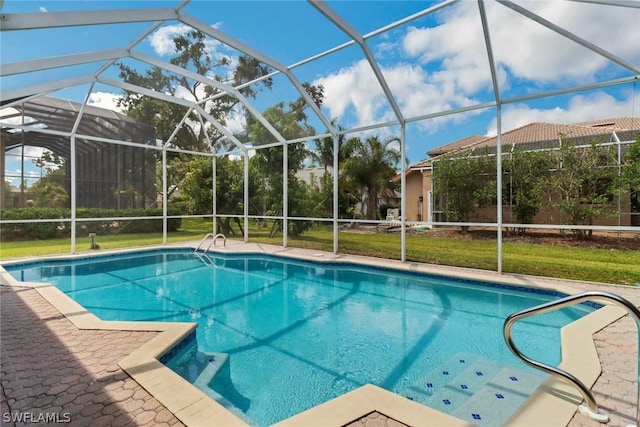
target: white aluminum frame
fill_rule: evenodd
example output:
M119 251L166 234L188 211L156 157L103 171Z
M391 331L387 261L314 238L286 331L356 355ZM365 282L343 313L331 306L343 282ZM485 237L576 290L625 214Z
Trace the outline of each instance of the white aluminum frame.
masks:
M369 39L455 4L460 0L447 0L363 35L322 0L308 0L309 4L323 17L348 36L351 40L288 66L182 11L190 0L179 2L176 8L62 12L30 14L2 14L0 31L7 31L94 25L151 22L153 23L126 47L2 64L0 77L92 63L102 63L93 74L1 91L0 99L6 101L5 108L64 88L89 85L89 89L72 130L64 132L33 128L0 121L0 125L14 129L62 135L71 138L71 158L75 158L76 138L162 150L163 206L163 243L167 244L167 170L166 157L168 151L211 156L214 177L213 192L213 233L216 234L216 158L219 154L212 145L210 154L172 148L171 142L190 114L195 111L202 126L210 124L234 144L244 163L244 242L249 240L248 230L249 218L255 217L248 214L249 186L249 150L278 146L283 149L283 216L272 217L283 221L283 246L288 247L288 222L299 218L290 217L288 211L288 145L331 136L334 144L333 175L333 218L315 219L321 221L333 221L333 252L339 251L339 224L353 221L338 218L338 135L364 132L399 125L401 165L406 166L406 123L489 108L496 108L497 130L497 223L437 223L441 225L495 226L498 233L498 272L502 273L502 231L503 227L552 228L585 228L600 230L637 231L634 227L618 227L504 224L502 216L502 107L508 104L630 83L640 79L640 66L633 64L508 0L496 0L502 5L628 70L630 76L506 99L501 98L484 0L477 0L493 88L494 100L427 114L405 117L369 45ZM353 45L359 46L395 116L395 120L341 131L336 130L329 119L313 101L292 71L298 67ZM89 97L96 82L188 107L188 111L172 135L160 147L77 134L79 124ZM167 21L176 21L194 28L223 43L266 64L276 70L268 75L236 87L212 79L133 50L148 36ZM238 100L272 135L275 142L259 147L249 147L237 139L231 131L208 114L205 109L206 102L219 96L215 95L197 103L105 77L104 72L117 61L128 58L143 62L212 86ZM283 73L327 130L325 134L287 141L266 119L250 101L240 93L240 89L278 74ZM72 235L71 252L75 252L76 204L75 162L71 162L71 213ZM640 8L640 2L628 0L566 0L615 7ZM401 260L406 262L406 233L408 224L404 214L401 219ZM401 175L401 210L406 213L406 173ZM411 224L434 224L431 217L427 220ZM0 0L0 11L5 2ZM372 221L358 220L364 224ZM428 200L429 212L432 203ZM11 222L0 220L0 224Z

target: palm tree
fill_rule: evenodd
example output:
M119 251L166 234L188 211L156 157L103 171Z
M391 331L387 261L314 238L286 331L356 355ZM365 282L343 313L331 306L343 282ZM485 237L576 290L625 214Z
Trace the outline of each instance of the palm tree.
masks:
M316 142L316 150L311 153L312 159L318 163L324 169L325 175L328 171L328 167L333 167L334 161L334 142L333 137L329 136L322 139ZM338 159L339 165L343 164L345 160L351 156L354 148L353 138L346 139L346 134L340 134L338 137ZM331 121L332 126L337 127L338 131L342 131L345 129L339 125L336 126L336 118Z
M363 142L358 139L353 140L354 147L352 156L345 163L345 173L359 188L366 188L366 213L368 219L377 219L377 200L380 192L393 187L390 180L396 173L396 166L401 158L400 152L390 146L401 141L398 137L390 137L382 142L376 135L368 138Z
M321 191L323 195L322 206L325 215L332 215L333 203L333 184L332 173L329 172L329 168L333 169L334 161L334 138L330 136L316 141L316 149L310 153L310 157L320 166L324 168L324 173L320 180L321 186ZM355 144L354 142L359 140L356 138L347 138L347 134L341 133L338 136L338 149L337 158L339 166L338 171L339 188L338 197L339 214L342 217L350 216L354 209L353 198L349 196L354 192L353 187L345 178L345 161L352 156ZM337 120L333 119L331 124L340 131L345 130L341 126L336 124Z

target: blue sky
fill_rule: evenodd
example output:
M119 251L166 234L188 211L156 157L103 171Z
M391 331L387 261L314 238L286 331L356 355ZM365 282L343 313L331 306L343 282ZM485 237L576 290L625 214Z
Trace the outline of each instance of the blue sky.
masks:
M369 39L369 45L405 117L414 117L491 101L494 97L477 1L463 1ZM497 82L503 99L632 76L634 72L573 42L495 2L485 2L490 34L498 71ZM202 1L194 0L182 10L281 63L288 66L346 42L350 39L305 1ZM360 48L354 45L293 70L299 81L323 84L325 91L324 113L346 128L361 127L394 120L394 115ZM518 4L638 68L640 64L640 9L555 0L537 0ZM571 123L611 117L640 115L640 97L632 82L622 85L541 99L524 103L511 103L503 107L503 131L534 122ZM22 31L2 33L0 57L3 64L46 57L125 47L149 27L150 23ZM407 155L412 164L425 158L428 150L473 134L492 135L496 132L495 108L411 122L407 127ZM366 34L440 2L408 1L327 1L330 7L361 34ZM175 8L179 1L43 1L5 0L2 13L47 13L64 11L151 8ZM0 81L2 90L93 73L102 65L94 63L20 76L5 76ZM186 27L178 22L168 22L133 49L168 62L170 56L170 36L185 31ZM274 90L260 93L254 104L262 111L280 100L289 101L298 96L289 81L281 75L274 78ZM119 88L98 84L89 98L92 104L112 108ZM88 94L88 85L57 91L50 95L80 101ZM236 57L237 51L212 40L210 47L212 56ZM398 126L367 132L383 136L400 135ZM228 123L236 130L241 124L235 116ZM117 69L113 67L103 75L117 78ZM312 120L319 133L325 131L319 120Z

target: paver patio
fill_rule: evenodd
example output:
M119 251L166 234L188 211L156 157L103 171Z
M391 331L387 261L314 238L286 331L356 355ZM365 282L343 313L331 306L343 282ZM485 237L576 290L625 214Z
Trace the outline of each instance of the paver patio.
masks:
M53 423L44 421L47 416L52 421L69 421L69 425L84 426L181 426L180 421L120 368L116 363L121 359L154 336L158 332L140 332L97 330L79 330L33 289L1 286L1 338L0 347L2 398L2 425L12 426L33 425L49 425ZM22 418L12 420L7 414Z

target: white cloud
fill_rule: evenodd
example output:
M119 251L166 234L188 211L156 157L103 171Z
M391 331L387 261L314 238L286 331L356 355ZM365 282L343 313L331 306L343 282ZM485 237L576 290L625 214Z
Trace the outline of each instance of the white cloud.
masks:
M405 116L410 117L447 110L477 102L446 84L437 80L430 81L429 76L424 69L413 65L400 64L392 68L383 70L385 77L394 94L402 107L402 111Z
M234 154L230 154L228 157L232 160L234 160L239 161L244 159L244 155ZM247 150L247 151L249 158L255 156L256 152L256 150L254 149ZM234 146L231 150L231 151L235 151L236 149Z
M22 154L22 147L16 147L6 151L7 156L14 157L20 157L24 154L24 156L28 158L39 158L42 156L45 149L41 147L29 146L25 146Z
M122 108L118 107L117 101L123 97L119 94L106 92L94 92L90 94L87 104L93 106L110 110L118 112L122 112Z
M388 106L383 98L383 93L367 61L361 60L349 67L341 69L337 72L313 81L314 85L321 85L325 88L323 105L328 109L331 118L344 116L348 112L352 112L355 116L357 125L368 125L381 120L381 111L386 110Z
M534 122L540 122L562 124L576 123L607 118L631 116L633 98L631 93L628 98L617 99L601 90L587 95L576 95L570 98L566 108L556 107L546 109L542 108L532 108L524 104L513 105L505 107L502 114L502 133ZM496 136L496 120L493 119L487 129L487 135Z
M43 13L47 13L48 11L48 9L44 6L40 6L39 9L40 12Z
M403 52L412 58L419 58L422 66L431 68L435 70L431 78L442 87L444 96L459 90L466 94L474 93L482 89L487 89L491 87L491 79L486 50L482 36L482 29L476 5L471 2L461 2L458 7L453 8L447 13L443 14L444 22L434 27L409 27L402 41Z
M170 55L175 54L175 49L174 38L185 35L194 29L186 24L177 24L162 27L153 33L148 38L149 42L156 53L161 56ZM233 66L235 59L230 57L230 55L224 52L229 49L225 45L210 37L205 38L205 51L211 56L214 61L225 58L231 61ZM211 26L216 29L221 25L218 23Z
M435 26L408 26L402 38L395 42L387 38L373 48L379 60L386 61L382 71L406 118L444 111L493 100L493 89L478 6L476 2L461 2L436 14L439 21ZM497 81L503 96L584 84L602 78L615 78L620 67L607 59L496 2L485 2L489 31L497 69ZM518 2L531 11L585 39L633 63L640 59L640 43L637 36L638 9L566 2ZM394 119L393 114L367 62L362 60L313 82L325 87L324 107L332 118L338 117L343 125L362 126ZM511 105L504 109L504 127L515 127L538 120L568 123L599 118L605 110L609 116L630 115L624 108L625 101L618 101L604 93L574 96L566 107L545 109ZM441 117L417 124L430 133L448 124L461 123L481 111ZM495 133L495 122L490 125ZM350 124L347 117L353 117Z
M634 8L609 6L583 3L563 2L559 5L554 2L542 2L529 0L525 5L531 8L542 17L562 27L576 35L603 48L608 51L636 65L640 58L640 37L637 29L640 18L640 10Z
M486 2L486 7L492 48L499 73L499 84L502 90L519 83L524 79L532 81L534 86L544 82L561 83L565 81L580 82L594 81L596 73L603 71L611 62L607 59L496 2ZM462 2L446 10L440 16L440 23L433 27L409 27L402 43L403 50L409 56L419 58L424 66L436 67L435 75L444 85L445 89L451 86L468 94L490 87L490 78L486 49L477 6L474 2ZM631 8L580 4L568 2L533 1L521 4L527 9L595 44L611 50L631 62L640 59L640 45L637 35L638 12ZM507 81L507 70L512 80Z
M196 101L196 98L190 90L181 86L177 86L175 89L175 97L184 99L190 101ZM196 94L200 100L204 95L204 91L201 85L196 89Z
M157 54L162 56L171 54L175 52L175 46L173 40L174 37L187 34L188 32L193 30L191 27L184 24L178 24L174 25L170 25L162 27L150 35L148 39L152 47Z
M375 123L393 121L395 116L367 61L361 60L349 67L344 68L333 74L316 80L312 83L323 85L325 89L323 105L328 110L331 118L340 117L353 113L354 119L353 127L365 126ZM402 63L381 70L404 116L411 117L448 110L477 102L439 81L431 82L426 71L420 67ZM432 132L445 123L460 119L461 115L450 116L418 123L422 128Z
M594 81L594 75L608 63L607 59L592 52L572 41L531 20L526 18L503 6L492 3L489 12L490 30L496 61L510 71L515 79L522 78L538 82L559 82L566 80L577 82ZM610 32L610 28L602 27L603 21L611 25L617 25L610 13L616 14L608 10L604 17L585 13L583 8L566 2L535 2L524 5L535 13L547 15L550 21L558 21L570 16L573 21L602 28L594 36L598 37L605 32Z
M244 131L246 123L245 116L241 114L235 112L231 112L226 119L226 127L231 133L236 134Z

